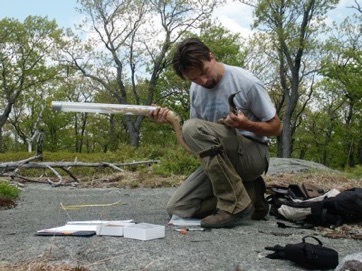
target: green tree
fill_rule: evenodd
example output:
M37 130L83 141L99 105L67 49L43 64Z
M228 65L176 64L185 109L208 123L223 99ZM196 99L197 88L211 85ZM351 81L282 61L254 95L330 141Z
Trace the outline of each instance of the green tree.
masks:
M190 1L178 0L173 1L157 0L146 1L142 0L135 1L105 0L80 0L79 12L87 17L82 25L82 29L93 34L84 42L75 37L65 50L67 58L65 62L78 70L85 76L92 79L104 90L109 93L115 103L126 104L132 103L149 105L154 102L156 86L161 75L169 64L167 56L173 44L178 41L181 35L193 27L197 28L199 24L210 16L218 1L214 0L194 0ZM126 115L123 119L132 146L138 146L140 138L140 129L144 116L130 116ZM144 83L148 84L144 90ZM143 82L140 87L139 82Z
M344 168L357 165L361 163L361 107L361 67L360 63L362 42L361 37L360 24L361 20L360 16L348 17L341 25L334 24L333 31L329 31L330 37L323 46L325 49L326 55L322 62L321 75L324 77L315 86L315 90L313 93L312 101L304 112L301 117L302 121L295 134L293 145L293 151L299 158L317 161L331 167L338 168Z
M347 159L346 160L349 166L362 163L362 140L360 135L361 131L362 97L362 34L361 28L362 16L359 14L347 19L339 25L334 25L335 34L327 41L326 46L328 49L328 56L324 59L323 64L322 74L329 79L329 84L333 84L334 92L338 97L343 97L343 103L340 109L340 120L344 123L345 139L343 143Z
M224 27L222 25L218 20L214 21L211 20L204 23L200 26L200 34L199 38L207 44L209 48L213 51L219 61L227 64L241 67L245 67L246 49L241 45L242 37L238 34L231 33L231 31Z
M323 80L317 84L313 96L313 106L310 106L304 110L300 118L301 122L295 134L293 145L294 156L302 159L311 160L332 167L339 167L342 165L336 160L340 159L342 161L345 157L341 149L341 140L339 131L341 125L341 121L339 117L339 112L343 103L343 99L334 93L333 95L333 85L329 84L326 80Z
M45 85L56 77L57 72L50 63L51 59L50 54L56 50L59 43L62 32L57 26L56 21L50 21L45 18L34 16L29 16L22 23L14 19L10 19L6 18L0 21L0 104L3 109L0 115L0 151L3 151L2 132L3 128L17 102L27 102L24 100L27 95L38 95L33 91L44 89ZM18 117L15 112L14 120ZM33 113L38 114L41 111Z
M303 110L309 100L313 88L302 87L303 80L306 80L307 75L311 75L317 66L308 61L308 58L315 62L314 56L311 53L317 49L316 41L324 26L323 23L327 12L337 4L339 0L327 0L321 1L317 0L293 1L286 0L240 1L252 6L255 8L255 19L254 26L266 33L277 60L279 80L279 84L283 97L279 100L284 104L276 106L283 109L282 117L283 125L282 144L280 156L287 157L291 157L293 147L292 144L293 135L297 126L300 122L298 118L302 115L302 111L297 111L298 107ZM313 81L309 78L309 86Z

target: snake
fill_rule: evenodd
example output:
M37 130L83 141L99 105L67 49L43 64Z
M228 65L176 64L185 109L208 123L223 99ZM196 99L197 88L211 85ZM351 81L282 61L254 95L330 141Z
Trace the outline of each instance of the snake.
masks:
M194 153L193 152L186 143L183 139L182 134L182 120L180 116L175 112L171 110L169 110L166 116L166 120L168 124L170 124L173 129L175 132L176 138L178 142L187 152L192 153ZM158 106L152 107L153 106L148 107L148 106L144 107L136 106L129 106L131 107L124 109L112 108L110 109L114 112L112 113L128 114L139 115L148 116L150 109L156 109L157 107Z
M182 134L182 122L181 118L178 114L173 111L169 111L167 114L166 118L167 122L171 125L175 132L176 136L176 138L179 143L187 152L192 153L194 153L193 152L186 143L183 139Z

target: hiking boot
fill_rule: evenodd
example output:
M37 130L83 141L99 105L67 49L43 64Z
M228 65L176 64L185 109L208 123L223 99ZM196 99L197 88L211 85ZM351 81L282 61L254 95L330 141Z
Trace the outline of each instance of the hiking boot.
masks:
M254 189L255 197L251 197L255 208L254 212L251 217L252 220L261 220L265 218L269 211L269 204L267 200L265 198L266 186L264 181L262 177L260 176L253 182L254 184Z
M254 208L252 204L250 203L244 210L238 213L234 214L228 212L223 210L218 209L216 213L217 214L210 215L205 218L201 220L201 226L205 228L230 228L236 226L241 225L243 221L247 220L252 215Z

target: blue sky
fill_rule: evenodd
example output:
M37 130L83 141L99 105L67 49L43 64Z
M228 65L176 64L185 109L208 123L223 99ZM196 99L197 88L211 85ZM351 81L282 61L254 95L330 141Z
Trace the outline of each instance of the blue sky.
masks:
M19 21L23 21L28 15L48 16L48 19L55 19L60 27L71 27L76 22L79 15L75 10L77 4L77 0L0 0L0 19L7 17L18 19Z

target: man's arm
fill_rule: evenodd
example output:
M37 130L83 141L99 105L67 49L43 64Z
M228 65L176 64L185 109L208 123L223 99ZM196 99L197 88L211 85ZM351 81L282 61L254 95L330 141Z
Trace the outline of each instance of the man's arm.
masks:
M282 124L278 116L276 115L271 119L267 121L261 122L257 122L249 120L241 111L237 115L232 113L229 114L226 119L223 120L223 123L231 127L252 132L258 135L267 136L276 136L281 135L282 131Z

